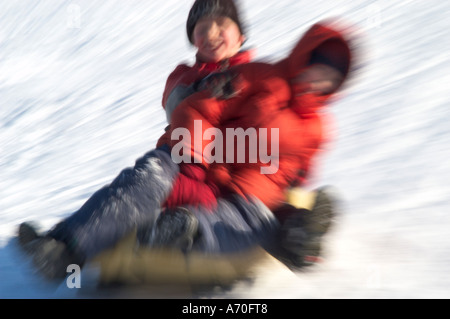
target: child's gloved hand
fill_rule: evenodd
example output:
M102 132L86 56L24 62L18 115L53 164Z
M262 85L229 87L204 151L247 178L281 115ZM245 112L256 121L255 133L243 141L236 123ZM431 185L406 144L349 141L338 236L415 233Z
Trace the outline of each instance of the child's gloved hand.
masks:
M307 68L294 78L293 84L299 88L297 93L301 94L308 93L314 93L320 95L324 95L329 94L333 92L339 87L343 80L343 75L336 69L330 66L323 64L315 64Z
M212 97L219 99L229 99L234 97L240 92L239 85L239 79L237 75L229 71L218 73L213 73L207 76L198 82L196 87L197 91L208 90L211 94Z

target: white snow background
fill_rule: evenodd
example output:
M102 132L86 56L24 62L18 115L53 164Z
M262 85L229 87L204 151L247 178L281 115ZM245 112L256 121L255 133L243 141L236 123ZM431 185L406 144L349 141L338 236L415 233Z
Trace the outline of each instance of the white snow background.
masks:
M364 53L362 68L330 110L335 116L337 138L323 158L313 186L328 184L336 186L343 198L343 217L326 242L327 260L311 272L296 274L272 271L249 286L242 284L215 297L252 298L450 298L450 200L450 106L450 35L450 1L427 1L356 1L242 0L242 7L249 32L246 47L257 47L257 58L276 60L286 56L297 39L314 23L330 17L337 17L357 26ZM46 229L78 209L92 193L112 180L122 169L133 165L135 160L153 147L166 125L161 105L161 98L166 78L179 62L192 61L195 52L186 39L185 22L192 1L88 0L68 1L0 0L0 298L80 298L79 291L63 285L56 287L45 282L33 273L30 262L18 252L14 237L18 223L29 220L36 220Z

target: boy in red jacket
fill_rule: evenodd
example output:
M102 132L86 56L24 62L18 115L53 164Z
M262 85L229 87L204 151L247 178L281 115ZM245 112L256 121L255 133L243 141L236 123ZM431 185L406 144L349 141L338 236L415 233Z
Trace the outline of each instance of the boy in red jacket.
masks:
M292 243L306 242L305 238L292 238L292 228L315 228L311 225L313 218L317 224L319 218L325 226L310 236L311 241L319 242L322 234L328 229L333 209L330 196L324 188L319 191L314 209L314 218L304 217L312 214L295 214L299 211L294 207L284 204L283 193L286 188L303 184L310 166L310 160L323 142L323 126L316 110L304 111L311 103L307 100L313 96L321 96L318 100L325 99L341 85L349 69L345 46L330 37L330 41L309 49L313 53L307 62L308 66L300 71L294 67L291 88L298 96L289 103L292 109L300 108L292 117L308 118L295 124L308 124L312 129L308 136L300 137L305 140L300 147L305 154L301 165L295 166L298 170L289 174L290 182L274 181L274 188L270 188L270 180L251 169L238 169L224 164L210 165L187 163L180 163L180 173L175 181L174 188L165 203L169 213L160 215L159 223L170 225L175 234L168 232L162 227L155 227L153 242L170 243L192 231L191 238L196 232L196 226L188 227L180 226L178 233L174 225L195 225L195 220L199 214L189 216L189 211L194 211L199 207L207 208L216 215L221 213L217 200L225 198L231 194L238 194L244 197L256 197L274 212L284 224L282 239L294 251L298 250ZM160 138L158 145L174 145L170 135L175 127L188 127L190 131L195 131L187 123L197 120L208 123L208 113L216 107L213 101L209 104L207 90L211 99L228 100L240 94L239 82L235 74L242 70L246 72L245 65L251 62L251 51L240 51L245 39L243 28L233 1L219 1L197 0L190 11L187 23L187 31L190 42L197 48L196 62L192 67L182 63L172 72L167 81L163 97L163 103L171 128ZM231 113L234 119L227 122L228 126L237 126L257 116L257 112L249 108L253 112L239 117L239 110ZM273 68L282 69L281 73L288 73L292 63L286 59ZM337 48L337 57L330 59L326 53ZM246 105L238 98L237 108L245 109ZM282 122L278 121L270 125L283 126ZM304 262L304 244L301 259L300 263ZM271 118L277 114L270 114L268 107L266 111ZM312 150L308 153L303 150L308 147ZM205 108L197 107L206 102ZM190 108L187 98L194 107ZM219 109L218 114L225 118ZM190 208L180 210L181 206ZM301 161L296 156L294 161ZM261 105L263 109L269 105Z
M313 134L312 152L303 153L304 144L299 145L302 160L298 168L296 163L297 153L293 153L293 163L286 169L281 162L280 174L268 178L257 175L245 165L231 166L227 164L210 165L182 163L178 165L173 162L169 153L173 142L170 135L174 128L189 124L189 119L182 116L183 112L191 110L187 102L196 102L196 95L216 102L225 107L228 101L239 102L241 89L235 75L226 70L238 70L242 66L243 75L258 71L258 65L250 65L251 53L240 50L245 38L236 7L232 0L197 0L190 11L187 23L188 38L198 48L197 61L194 66L181 65L169 76L163 98L168 121L172 126L158 142L158 148L148 153L137 161L134 167L123 170L113 182L98 191L76 212L58 224L45 235L39 235L29 223L23 223L19 229L19 242L32 253L35 264L44 275L50 278L65 278L67 265L75 263L80 265L100 252L115 245L121 238L134 229L143 230L143 237L148 236L147 231L152 230L150 241L152 246L165 245L186 249L196 240L196 248L204 252L217 253L241 250L263 241L271 245L280 226L269 208L282 217L281 240L284 246L284 256L294 267L303 265L308 244L317 242L317 234L322 235L328 226L319 230L314 227L321 223L329 224L332 210L326 192L320 192L312 214L313 218L306 218L293 207L285 207L282 200L264 201L268 198L279 198L289 185L295 185L297 170L309 168L309 159L322 140L320 125L316 128L319 134ZM343 74L349 71L347 65L330 61L316 49L317 56L311 56L306 63L310 66L292 77L294 91L303 96L333 92L341 83ZM239 125L255 117L252 109L241 107L238 102L229 116L236 116L236 122L229 118L226 125ZM291 68L298 70L295 64L288 60L280 62L277 68L263 66L278 74L289 73ZM257 110L267 113L275 104L265 104L250 98ZM266 183L273 183L275 192L258 193L259 189L265 189ZM290 111L279 117L287 120L297 115ZM283 122L263 122L278 128ZM294 108L299 102L294 98L289 104ZM264 115L269 120L280 112ZM161 207L166 207L166 212L160 215ZM291 128L300 123L293 120ZM290 100L289 89L284 91ZM300 177L306 176L304 169ZM256 81L249 81L251 87ZM311 118L308 112L304 118Z
M233 1L216 1L204 0L195 2L191 10L187 23L187 31L190 42L197 48L196 62L192 67L184 64L179 65L169 76L163 96L162 103L166 113L168 122L172 123L172 115L174 111L181 102L193 94L208 89L214 97L223 98L223 87L229 86L230 91L233 81L232 75L225 72L231 68L251 62L252 55L250 51L240 51L241 47L245 40L241 23ZM214 183L205 182L206 173L202 165L180 163L181 174L176 182L173 190L166 203L169 208L187 204L203 205L209 207L214 207L216 197L220 195L220 191ZM304 94L311 93L324 94L335 91L343 80L342 72L329 65L329 61L313 57L310 66L293 79L293 87L298 86L297 90ZM158 146L171 143L171 129L158 140ZM184 124L186 118L180 118L178 122ZM185 187L190 183L192 187ZM308 172L302 172L304 176Z

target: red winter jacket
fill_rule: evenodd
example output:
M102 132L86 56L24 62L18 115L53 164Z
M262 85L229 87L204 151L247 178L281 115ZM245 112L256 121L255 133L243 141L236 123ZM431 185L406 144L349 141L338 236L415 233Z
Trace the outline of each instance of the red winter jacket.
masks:
M291 80L303 70L315 62L331 64L340 70L346 76L349 71L351 52L348 44L341 33L323 24L316 24L301 39L287 58L275 64L261 63L247 63L248 57L247 53L242 53L231 59L226 67L231 73L239 75L233 84L239 88L239 94L233 98L224 100L211 98L209 92L204 91L191 93L174 109L170 117L170 128L157 144L167 143L172 147L183 145L190 154L184 154L195 160L198 164L180 164L181 174L168 201L169 206L193 204L214 205L216 197L232 193L256 196L270 208L275 209L283 202L286 188L298 183L298 178L305 178L310 170L312 160L320 148L326 137L322 109L330 95L320 96L304 93L302 85L293 85ZM163 99L163 105L166 106L169 96L177 88L195 81L214 71L219 71L223 65L198 63L192 67L181 65L169 77ZM253 133L252 138L257 141L256 156L249 155L252 148L248 142L226 149L227 133L238 128ZM219 158L218 148L214 154L205 150L214 145L209 137L202 135L206 132L218 132L212 130L220 130L224 142L223 157ZM170 139L173 131L180 128L187 129L191 134L192 140L180 140ZM278 145L278 156L271 158L269 162L260 155ZM239 163L237 159L244 151L246 155L244 163ZM266 174L261 173L264 168L272 168L272 173ZM195 123L201 123L201 130L195 127ZM234 161L230 155L234 152Z
M173 207L184 205L200 205L206 207L213 208L216 203L216 198L222 194L217 186L210 180L206 178L206 170L202 165L192 164L180 163L180 173L174 184L174 187L164 206ZM252 51L244 51L239 53L225 62L219 63L205 63L198 60L192 67L185 64L179 65L168 77L163 95L162 102L163 107L167 110L170 99L175 99L176 108L178 105L180 97L176 97L177 93L190 86L194 83L215 72L219 72L234 66L251 62L252 56ZM157 146L161 146L165 144L171 145L171 130L169 130L159 138Z

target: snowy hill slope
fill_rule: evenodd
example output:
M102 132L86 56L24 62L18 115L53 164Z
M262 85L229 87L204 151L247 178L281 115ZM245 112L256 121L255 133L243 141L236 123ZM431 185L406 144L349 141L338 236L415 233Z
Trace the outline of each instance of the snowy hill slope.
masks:
M331 184L338 188L343 198L344 213L338 226L327 238L328 260L310 273L296 275L284 272L260 278L252 287L240 286L220 296L271 298L450 298L450 247L449 230L450 158L449 96L450 70L449 3L444 1L328 1L312 2L293 0L271 1L242 0L249 32L248 46L257 48L258 58L278 59L284 56L302 33L315 22L335 15L358 26L364 40L365 57L363 68L332 109L336 119L336 139L323 159L314 185ZM135 159L153 147L166 124L160 101L166 77L180 61L191 61L194 53L186 38L184 25L191 1L168 0L163 2L78 0L72 2L0 0L0 298L77 298L77 291L64 286L54 287L33 276L30 265L17 253L13 237L18 223L27 220L38 220L45 229L77 209L96 190L113 179L121 169L133 165Z

